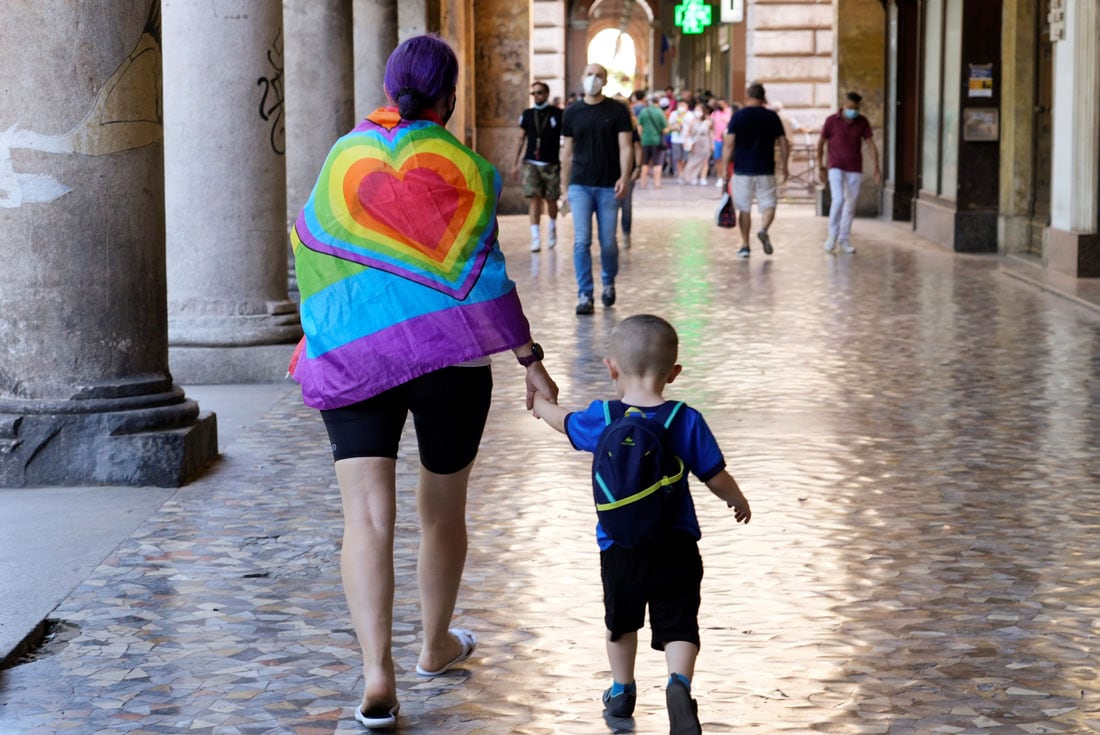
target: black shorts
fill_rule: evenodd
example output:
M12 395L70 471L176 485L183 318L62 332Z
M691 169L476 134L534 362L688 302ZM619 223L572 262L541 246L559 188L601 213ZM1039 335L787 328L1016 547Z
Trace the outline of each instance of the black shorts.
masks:
M654 146L643 146L642 166L663 166L665 149L659 144Z
M601 553L601 573L604 591L605 623L613 641L644 626L645 609L648 603L652 636L651 645L654 650L664 650L665 643L681 641L700 645L698 618L703 567L696 540L689 533L677 531L670 535L667 541L647 548L628 549L615 545Z
M435 474L451 474L465 468L476 456L491 402L492 376L490 366L475 367L448 367L419 377L356 404L321 412L331 443L334 460L361 457L397 457L400 439L408 413L412 411L421 464Z

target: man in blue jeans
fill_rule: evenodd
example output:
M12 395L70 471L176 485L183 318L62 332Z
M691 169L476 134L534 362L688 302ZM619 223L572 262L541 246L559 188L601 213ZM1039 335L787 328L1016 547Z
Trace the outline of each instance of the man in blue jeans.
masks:
M562 129L561 174L568 186L567 195L574 222L574 264L578 288L577 315L594 314L594 287L591 250L593 213L596 217L600 247L602 302L607 308L614 304L616 297L614 282L618 268L618 249L616 239L618 204L626 192L627 181L632 172L632 124L629 110L625 105L604 96L602 91L607 79L607 70L599 64L588 64L583 72L584 97L565 111Z

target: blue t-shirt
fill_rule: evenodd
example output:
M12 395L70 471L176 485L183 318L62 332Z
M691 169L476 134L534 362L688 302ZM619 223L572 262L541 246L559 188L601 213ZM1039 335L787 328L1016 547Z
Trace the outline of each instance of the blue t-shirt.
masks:
M684 463L685 467L701 481L705 483L725 468L725 461L715 438L700 413L685 404L676 415L669 430L670 439L674 450ZM594 452L601 434L606 426L602 401L594 401L586 410L569 413L564 420L566 434L575 448L582 451ZM690 492L686 492L673 527L687 531L697 540L702 536ZM596 530L597 540L601 550L607 550L614 542L597 522ZM648 407L636 407L652 418L661 406Z
M786 134L777 113L765 107L759 106L747 106L737 111L730 120L726 132L735 136L733 153L734 171L735 175L775 175L775 142Z

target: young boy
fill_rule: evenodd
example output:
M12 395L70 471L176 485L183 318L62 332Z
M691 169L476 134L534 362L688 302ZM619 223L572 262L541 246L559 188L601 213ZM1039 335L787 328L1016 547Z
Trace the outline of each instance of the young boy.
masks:
M630 718L636 702L634 671L638 637L648 603L654 650L664 650L669 672L666 696L672 735L701 733L695 700L691 698L690 687L700 643L698 625L702 564L697 545L700 531L691 496L685 491L666 535L653 545L624 548L597 523L597 539L600 546L608 656L614 683L602 696L609 715ZM665 320L653 315L635 315L624 320L612 331L608 356L603 360L624 407L636 407L652 418L665 402L662 390L680 374L682 367L677 363L678 337L673 327ZM736 521L748 523L751 516L750 505L725 467L725 462L716 441L699 412L684 405L674 415L668 430L672 447L687 469L733 509ZM577 450L593 451L606 424L603 401L594 401L585 411L573 412L535 397L534 415L566 435Z

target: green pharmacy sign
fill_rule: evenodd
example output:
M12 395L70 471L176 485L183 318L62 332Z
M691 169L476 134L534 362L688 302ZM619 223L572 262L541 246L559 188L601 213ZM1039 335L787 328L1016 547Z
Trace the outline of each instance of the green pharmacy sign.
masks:
M674 8L675 12L674 23L685 34L702 34L706 28L712 24L712 8L703 0L685 0Z

